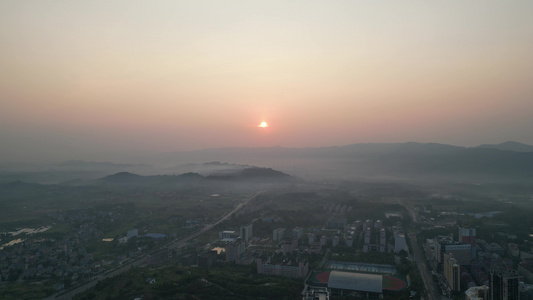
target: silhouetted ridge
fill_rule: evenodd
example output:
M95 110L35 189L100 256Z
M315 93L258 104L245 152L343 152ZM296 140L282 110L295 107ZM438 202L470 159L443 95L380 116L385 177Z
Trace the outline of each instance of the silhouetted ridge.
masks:
M286 179L291 178L291 176L280 171L274 170L270 168L251 167L229 173L208 175L208 178L212 179L235 180L273 180Z
M533 146L525 144L512 141L508 141L500 144L485 144L475 147L478 148L487 148L501 150L507 151L522 152L533 152Z
M237 172L238 176L245 177L282 177L280 178L286 177L290 177L289 175L284 173L280 171L274 170L270 168L262 168L254 167L252 168L247 168Z
M205 177L195 172L187 172L189 173L180 174L182 175L177 175L177 177L185 179L202 179Z
M7 183L5 183L1 185L0 186L6 188L31 188L40 187L43 185L36 183L31 183L20 180L15 180L15 181Z
M102 181L109 183L128 183L132 182L139 181L144 178L143 177L143 176L135 174L128 172L120 172L115 174L107 176L103 178L102 177Z

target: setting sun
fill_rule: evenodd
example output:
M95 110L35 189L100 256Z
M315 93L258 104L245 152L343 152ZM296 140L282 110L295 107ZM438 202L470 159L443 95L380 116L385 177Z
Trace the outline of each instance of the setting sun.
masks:
M263 123L262 121L258 127L262 127L263 128L268 127L268 123L263 121Z

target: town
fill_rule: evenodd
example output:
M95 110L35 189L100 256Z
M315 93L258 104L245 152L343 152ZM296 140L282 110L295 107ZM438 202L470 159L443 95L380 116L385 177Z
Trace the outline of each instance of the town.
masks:
M417 189L378 183L313 183L283 179L239 188L222 188L228 184L196 182L196 190L191 192L190 187L157 189L137 182L133 191L129 183L111 184L115 191L96 200L80 199L80 208L47 211L38 227L3 233L1 237L0 266L2 298L93 299L173 299L190 295L228 299L260 296L272 299L487 299L503 299L499 295L507 295L505 299L531 299L533 292L533 247L527 210L520 209L528 203L516 204L494 199L487 201L483 193L464 199L464 190L453 194L441 194L426 188ZM69 191L54 187L57 196Z

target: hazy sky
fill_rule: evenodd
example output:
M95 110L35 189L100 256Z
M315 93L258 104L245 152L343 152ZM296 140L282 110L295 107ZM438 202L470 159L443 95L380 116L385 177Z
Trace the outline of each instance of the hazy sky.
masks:
M287 0L249 1L176 1L16 1L0 0L0 161L46 158L63 159L86 158L95 153L127 151L173 151L207 148L281 146L289 147L324 146L374 142L435 142L468 146L512 140L533 144L533 1L353 1L291 1ZM270 123L268 128L257 127L263 121Z

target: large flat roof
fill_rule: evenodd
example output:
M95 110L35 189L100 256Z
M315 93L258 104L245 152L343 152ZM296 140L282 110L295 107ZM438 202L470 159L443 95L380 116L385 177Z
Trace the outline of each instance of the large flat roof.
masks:
M342 289L347 290L362 291L367 292L382 293L382 286L383 282L382 275L370 274L355 273L336 271L331 271L328 284L328 288Z

